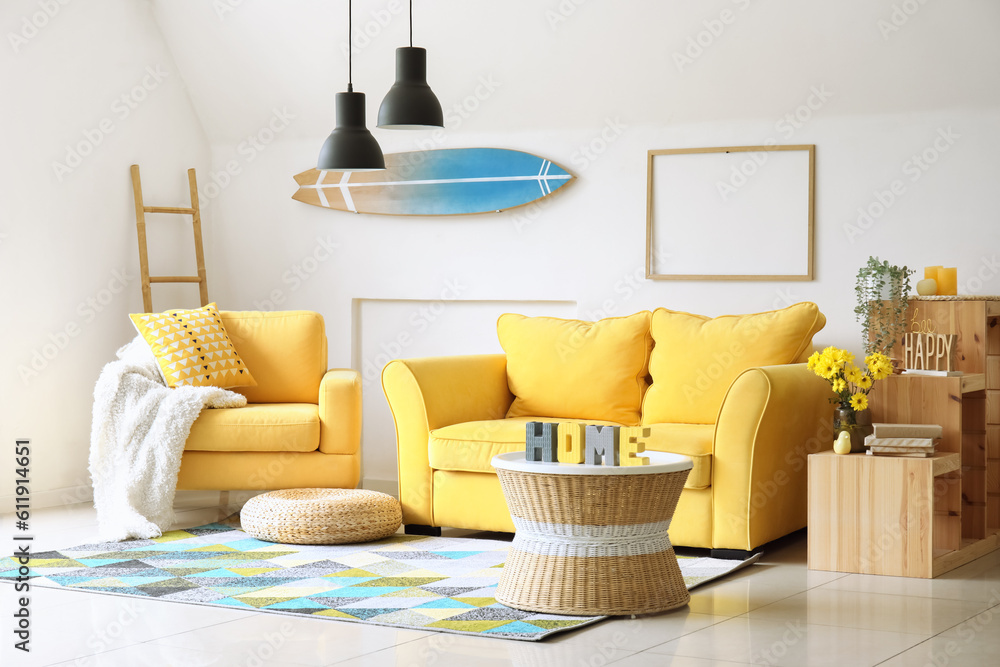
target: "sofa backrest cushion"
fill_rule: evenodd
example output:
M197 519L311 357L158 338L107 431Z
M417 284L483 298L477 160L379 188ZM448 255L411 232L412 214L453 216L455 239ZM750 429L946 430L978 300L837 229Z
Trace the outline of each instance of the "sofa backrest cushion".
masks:
M234 390L245 395L249 403L318 403L320 383L326 370L327 358L327 343L323 318L319 313L308 311L221 311L221 317L235 348L257 381L257 386L241 388Z
M651 312L645 311L625 317L609 318L595 322L506 314L499 318L497 326L499 340L507 356L508 385L515 398L507 414L508 418L528 416L602 420L633 426L639 423L643 395L647 387L648 365L652 342L650 331Z
M826 319L814 303L803 302L780 310L744 315L729 315L713 318L659 308L652 314L652 334L654 345L649 365L652 382L643 402L642 423L715 423L724 397L733 380L744 371L753 367L803 362L812 350L812 336L825 326Z

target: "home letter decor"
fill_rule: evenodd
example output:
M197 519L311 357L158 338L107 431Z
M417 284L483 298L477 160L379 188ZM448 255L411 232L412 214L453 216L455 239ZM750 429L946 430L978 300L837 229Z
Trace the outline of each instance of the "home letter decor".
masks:
M651 431L650 427L622 427L620 434L620 443L619 464L622 466L634 466L649 465L650 461L649 457L641 457L636 455L646 451L645 448L645 439L650 437Z
M620 426L604 426L586 425L586 433L585 464L590 465L603 465L619 466Z
M581 464L585 459L585 428L583 424L576 422L566 422L558 424L558 459L559 463Z
M535 462L557 462L557 454L556 423L527 422L526 431L525 460Z

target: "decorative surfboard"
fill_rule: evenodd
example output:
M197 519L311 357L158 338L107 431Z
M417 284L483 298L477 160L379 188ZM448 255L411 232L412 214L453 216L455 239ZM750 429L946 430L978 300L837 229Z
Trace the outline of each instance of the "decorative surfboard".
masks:
M552 194L576 178L560 166L547 159L521 151L493 148L457 148L385 154L386 170L364 172L308 170L294 176L299 188L292 198L312 205L351 212L389 215L458 215L498 211L524 205Z

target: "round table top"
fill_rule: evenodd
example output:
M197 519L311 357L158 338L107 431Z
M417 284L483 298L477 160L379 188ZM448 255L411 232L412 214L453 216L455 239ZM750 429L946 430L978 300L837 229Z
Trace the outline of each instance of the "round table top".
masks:
M567 475L634 475L678 472L691 469L694 465L691 459L683 455L652 451L644 451L639 455L650 459L650 465L624 466L596 465L561 463L531 462L525 460L523 450L496 455L490 463L496 468L522 472Z

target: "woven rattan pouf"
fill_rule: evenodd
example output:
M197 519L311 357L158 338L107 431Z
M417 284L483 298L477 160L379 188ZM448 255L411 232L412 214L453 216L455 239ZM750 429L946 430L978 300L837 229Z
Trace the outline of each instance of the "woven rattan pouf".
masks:
M395 533L401 524L401 509L398 501L390 495L373 491L356 489L328 489L312 488L272 491L253 497L245 504L240 513L242 529L250 536L265 541L289 544L338 544L367 542L385 538Z

